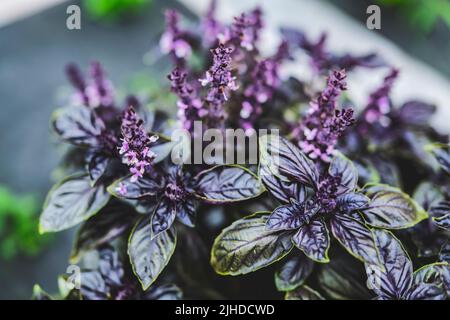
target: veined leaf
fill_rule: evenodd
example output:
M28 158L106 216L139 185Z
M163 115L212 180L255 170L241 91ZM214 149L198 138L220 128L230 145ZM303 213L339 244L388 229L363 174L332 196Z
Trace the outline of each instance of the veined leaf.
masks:
M217 273L225 275L236 275L249 273L264 267L280 259L290 252L293 246L291 240L292 233L276 231L271 231L266 228L268 216L266 212L260 214L247 217L236 221L231 225L223 230L221 234L215 239L212 249L211 256L211 264Z
M56 184L50 191L45 202L43 211L40 217L40 224L39 229L40 233L61 231L72 227L94 215L105 206L109 199L109 195L102 185L91 187L89 176L85 175L73 175Z
M280 270L275 274L275 282L276 286L279 291L289 291L293 290L302 285L313 271L314 264L312 260L308 259L305 255L301 254L297 254L292 257L288 259L286 263L284 263Z

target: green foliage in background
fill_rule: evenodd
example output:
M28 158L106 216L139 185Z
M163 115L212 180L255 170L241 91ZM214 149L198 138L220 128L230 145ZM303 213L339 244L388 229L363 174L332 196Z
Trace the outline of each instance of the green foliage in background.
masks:
M450 1L446 0L376 0L382 5L397 7L406 14L411 23L417 26L425 32L430 32L438 20L442 20L450 29Z
M85 9L91 17L97 20L115 20L121 17L126 14L131 14L136 13L140 10L145 6L149 5L153 0L84 0L83 5Z
M0 259L11 260L19 254L23 254L29 256L33 256L39 253L43 247L50 241L50 236L40 236L38 233L38 217L36 213L39 209L36 200L31 196L16 196L4 186L0 186Z

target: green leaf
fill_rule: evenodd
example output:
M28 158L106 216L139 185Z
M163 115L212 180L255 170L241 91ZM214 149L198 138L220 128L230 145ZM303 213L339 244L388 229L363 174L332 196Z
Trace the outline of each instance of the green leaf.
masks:
M266 266L280 259L289 253L293 246L291 239L292 233L276 231L271 231L266 228L266 224L269 212L263 212L236 221L228 227L224 229L214 242L211 253L211 264L216 272L223 275L236 275L250 273Z
M313 261L306 257L304 254L297 254L289 259L288 260L275 275L275 282L276 286L279 291L290 291L302 285L313 271L314 264Z
M285 296L285 300L325 300L320 293L305 285L303 286L297 288L297 289L290 291L287 292Z
M43 211L40 217L39 233L62 231L72 227L94 215L107 204L110 196L102 185L92 187L90 181L89 176L85 175L73 175L56 184L50 191L45 202Z
M371 200L369 205L361 211L367 223L372 226L380 228L391 229L399 229L408 228L429 217L428 214L412 199L407 194L403 193L400 189L384 185L373 184L366 188L365 193Z
M204 201L212 203L226 203L247 200L258 196L265 191L264 187L258 177L249 170L243 167L235 165L220 165L199 173L196 178L196 184L194 188L196 196Z
M149 216L145 216L137 222L130 236L128 246L128 253L132 267L134 273L137 277L142 286L143 290L147 290L150 286L158 277L168 263L176 247L176 231L172 228L161 233L153 239L151 237L151 225Z

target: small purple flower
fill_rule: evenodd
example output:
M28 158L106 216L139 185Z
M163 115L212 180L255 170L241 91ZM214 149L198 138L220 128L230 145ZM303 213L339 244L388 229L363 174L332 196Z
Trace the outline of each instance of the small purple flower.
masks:
M284 40L280 45L275 55L257 62L251 72L251 81L244 91L245 100L243 101L240 115L241 119L241 126L246 129L253 128L253 124L254 122L262 112L262 105L272 99L276 89L278 88L281 82L279 75L279 70L283 61L290 58L288 50L287 44Z
M160 48L163 54L171 54L178 65L183 64L184 60L189 57L192 51L191 45L189 43L186 39L186 32L180 30L179 25L179 16L178 12L172 9L170 9L165 12L166 20L166 31L162 35L160 39Z
M157 141L158 136L148 136L148 135L144 128L142 119L140 119L131 105L124 112L122 117L121 132L123 137L119 152L123 157L124 163L128 165L132 174L131 181L136 181L140 178L142 178L145 172L150 166L156 155L150 150L149 145Z
M85 105L93 108L100 107L110 107L114 105L114 89L111 81L106 78L100 63L96 62L92 62L90 66L90 75L91 77L89 82L87 82L78 67L73 64L67 65L66 72L69 80L77 91L74 97L74 103Z
M217 44L220 35L224 33L225 28L224 25L219 22L215 17L215 13L217 5L217 0L212 0L209 7L205 17L202 21L203 43L205 47L210 47Z
M256 43L259 38L259 35L263 25L261 17L262 16L262 12L260 8L257 8L247 14L243 13L239 16L234 18L234 21L231 27L228 41L235 43L249 51L254 50Z
M187 72L179 68L175 68L168 77L171 82L171 90L177 95L179 99L177 103L178 109L178 116L183 126L183 128L191 132L193 129L193 125L194 121L199 120L208 112L203 107L201 100L198 98L197 91L192 84L188 83L187 78Z
M382 117L387 114L391 111L391 103L389 97L392 88L398 76L399 72L396 68L390 70L390 72L384 79L383 84L375 91L370 95L368 103L364 110L363 115L363 121L370 124L372 123L379 122Z
M223 106L228 99L230 92L239 89L235 81L236 79L231 72L231 54L233 50L231 47L227 47L221 44L217 48L210 50L213 54L213 64L206 73L204 78L200 79L199 80L202 86L208 86L209 88L207 95L205 99L208 104L208 113L207 117L209 121L209 127L215 127L218 125L222 124L226 117L226 116Z
M311 102L309 111L298 128L294 129L293 136L302 150L312 159L319 159L325 162L329 162L335 150L335 146L339 137L343 134L346 128L354 123L353 113L352 109L337 110L337 101L342 90L346 90L345 70L331 72L329 77L327 86L322 92L317 100Z

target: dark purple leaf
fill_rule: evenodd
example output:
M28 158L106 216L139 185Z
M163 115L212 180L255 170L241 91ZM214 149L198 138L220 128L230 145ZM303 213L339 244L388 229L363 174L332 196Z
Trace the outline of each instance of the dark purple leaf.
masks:
M196 216L195 216L198 205L198 201L194 199L186 199L186 200L177 204L177 218L180 222L189 227L194 227L195 225L195 220Z
M433 222L434 220L435 224L444 229L450 231L450 213L447 214L439 217L433 217Z
M223 275L235 275L246 274L267 266L283 257L289 253L293 246L291 240L292 233L267 230L266 224L268 216L265 211L264 213L256 214L236 221L228 227L223 230L219 236L215 239L211 253L211 264L216 272Z
M103 185L92 187L88 176L77 174L64 179L53 187L48 194L40 218L40 222L39 229L40 233L61 231L72 227L94 215L108 203L110 197Z
M299 212L299 206L290 204L288 205L280 206L274 210L267 221L267 226L269 230L290 230L299 228L303 221L301 217L301 212Z
M87 170L89 174L91 181L93 185L101 178L106 171L106 170L111 159L110 156L98 151L93 151L95 152L89 152L87 156Z
M302 285L313 271L314 264L312 260L308 259L305 255L300 254L296 254L285 263L275 275L275 282L276 286L279 291L288 291L293 290L298 287Z
M409 291L411 287L413 279L413 268L412 263L401 243L391 232L383 230L375 229L373 231L375 235L377 246L379 250L383 268L370 264L366 263L366 271L368 278L368 282L369 288L375 292L379 297L383 297L389 299L399 299L404 298Z
M299 202L303 202L306 198L306 191L304 186L296 182L286 181L272 174L268 171L266 166L261 166L260 169L259 176L269 192L282 203L289 203L290 199L294 199Z
M227 165L222 165L200 172L196 178L196 184L194 187L195 196L206 202L215 203L226 203L247 200L258 196L264 191L264 187L258 177L249 170L239 166Z
M441 248L440 252L439 253L439 260L445 262L449 263L450 265L450 240L448 240Z
M347 193L337 197L337 203L340 211L345 213L349 213L353 211L361 209L365 207L369 204L370 199L364 195L360 193Z
M427 150L433 155L438 162L441 167L446 173L450 175L450 145L448 144L441 144L438 143L427 146Z
M152 285L147 292L144 293L144 299L149 300L181 300L183 297L182 291L176 285L172 284L165 284L163 285Z
M308 224L301 226L297 233L292 237L293 243L301 250L311 259L318 262L324 263L329 262L328 251L330 244L329 234L326 226L324 222L320 218L312 221Z
M139 179L135 182L131 181L132 176L127 176L113 182L107 189L109 193L116 197L126 199L137 199L145 197L157 196L161 192L164 190L164 178L156 179L148 177L144 177Z
M427 211L432 207L439 203L439 202L443 200L443 196L439 189L435 184L428 182L422 182L416 189L413 196L414 200L420 205Z
M363 223L346 215L338 214L331 219L331 229L334 236L350 254L361 260L370 264L380 265L380 261L373 234L371 230Z
M294 290L290 291L287 292L285 296L285 300L324 300L320 293L316 291L305 285L301 286Z
M352 192L356 189L357 185L358 178L358 174L357 170L351 161L340 153L338 153L332 160L329 169L329 174L335 177L341 177L341 185L339 188L339 194L347 193Z
M114 203L105 207L97 214L86 221L78 231L70 260L75 263L79 258L82 253L96 248L101 245L111 241L122 234L126 230L127 230L136 222L137 216L130 207L119 203Z
M319 179L319 173L314 163L297 147L285 139L281 137L273 135L266 135L259 138L260 158L260 172L268 173L277 177L284 181L298 182L306 185L315 188Z
M340 300L367 300L371 298L373 294L368 290L366 284L367 280L365 275L364 268L359 261L347 255L340 255L332 258L330 263L321 265L318 274L318 282L320 287L330 298Z
M436 112L436 106L424 102L418 101L409 101L404 104L400 107L398 115L399 115L401 121L406 124L410 125L419 126L424 126L428 124L432 115Z
M145 216L137 222L130 236L128 247L128 253L133 271L141 284L143 290L147 290L163 270L168 263L175 249L176 243L176 234L174 229L172 228L160 233L157 237L151 238L152 234L150 216Z
M413 284L408 295L408 299L415 300L445 300L448 293L449 276L450 266L444 262L443 262L426 265L414 272L413 277Z
M52 125L57 134L64 140L78 146L84 146L95 147L99 145L99 137L105 128L105 125L101 119L95 115L94 111L84 106L72 106L72 107L60 109L55 112L52 118Z
M174 202L165 197L163 197L156 208L152 215L151 223L151 227L152 233L151 238L153 239L163 232L169 229L172 225L175 220L179 208L176 202Z
M365 189L365 193L371 200L369 205L365 208L361 210L368 224L375 227L391 229L400 229L410 227L427 218L428 214L412 199L406 194L399 189L384 185L378 185L374 184Z

